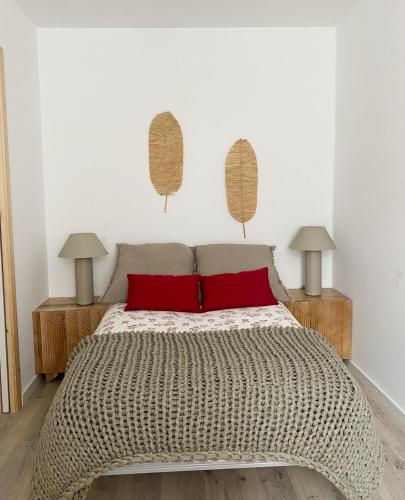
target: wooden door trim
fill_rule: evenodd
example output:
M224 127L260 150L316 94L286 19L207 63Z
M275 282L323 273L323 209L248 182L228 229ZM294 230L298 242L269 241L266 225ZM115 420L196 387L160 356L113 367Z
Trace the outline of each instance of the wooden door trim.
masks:
M0 46L0 218L1 222L0 243L2 262L4 305L4 312L7 348L9 396L10 412L14 413L20 409L22 405L20 368L17 311L13 236L11 206L11 197L9 171L9 161L6 106L4 60L4 52Z

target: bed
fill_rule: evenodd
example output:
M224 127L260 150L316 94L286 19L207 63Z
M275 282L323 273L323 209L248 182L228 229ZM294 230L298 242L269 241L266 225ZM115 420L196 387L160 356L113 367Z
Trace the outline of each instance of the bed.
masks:
M93 480L101 475L111 475L230 468L265 467L295 465L313 468L329 479L349 499L367 499L373 495L381 478L384 460L380 439L376 433L370 408L358 385L328 342L316 332L302 328L281 302L274 305L192 313L141 310L126 312L124 301L114 300L93 336L84 339L72 353L63 382L59 388L44 424L34 462L33 495L36 500L84 499ZM112 288L116 298L122 296L122 281L117 284L112 280ZM136 262L145 262L145 253Z
M282 303L272 306L243 308L215 311L199 314L179 312L157 311L124 311L125 303L111 305L96 330L95 335L111 334L134 330L141 331L165 331L169 333L187 331L191 332L220 330L225 326L230 329L247 328L262 326L299 327L299 323ZM199 461L187 462L132 464L128 464L104 471L102 475L115 475L172 472L203 470L268 467L290 466L287 461L249 461L212 460L203 462Z

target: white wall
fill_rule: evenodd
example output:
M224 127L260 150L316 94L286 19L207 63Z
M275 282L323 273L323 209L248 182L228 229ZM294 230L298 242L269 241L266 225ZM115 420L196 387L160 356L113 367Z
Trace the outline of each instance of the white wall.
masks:
M48 295L44 201L44 193L41 150L41 131L36 41L35 28L17 6L10 0L0 0L0 44L4 49L5 61L10 161L10 169L15 255L20 352L22 387L26 387L34 376L34 363L31 313Z
M348 293L354 301L354 332L353 361L362 370L400 406L405 410L405 336L404 309L405 287L405 233L404 229L405 199L405 34L404 26L405 4L402 0L369 0L362 3L337 31L337 128L335 200L335 236L340 248L334 261L334 279L336 287Z
M187 243L242 242L242 228L228 215L224 185L224 162L229 147L240 137L248 138L256 149L259 165L259 196L257 214L247 225L248 242L277 243L277 262L283 277L289 287L301 286L301 255L288 249L288 245L300 225L332 225L335 100L335 30L329 29L174 29L168 30L38 29L48 245L50 295L55 296L74 295L73 262L56 257L69 232L94 231L101 237L111 255L95 262L95 293L102 293L112 269L115 242L179 241ZM172 110L182 126L185 144L185 166L182 189L169 200L168 214L163 214L163 199L156 194L148 178L148 128L153 115L164 110ZM325 255L324 285L331 285L331 256Z

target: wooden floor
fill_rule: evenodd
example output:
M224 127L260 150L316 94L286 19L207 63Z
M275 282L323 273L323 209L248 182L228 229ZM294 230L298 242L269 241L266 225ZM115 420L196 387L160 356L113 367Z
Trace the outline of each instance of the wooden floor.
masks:
M296 467L287 468L255 469L228 471L196 472L101 477L94 482L90 491L89 500L265 500L335 500L344 498L329 482L316 472ZM29 490L30 474L34 449L44 417L58 385L57 380L49 384L43 384L23 410L17 415L0 416L0 500L26 500L30 499ZM405 500L405 417L351 366L352 371L361 384L372 406L378 427L386 452L386 467L384 479L375 500Z

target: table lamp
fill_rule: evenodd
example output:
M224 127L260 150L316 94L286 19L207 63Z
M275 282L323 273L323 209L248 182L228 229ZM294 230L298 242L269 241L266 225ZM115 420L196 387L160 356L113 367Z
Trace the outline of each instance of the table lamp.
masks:
M319 226L307 226L301 228L298 232L290 245L290 248L306 252L305 259L305 294L311 296L319 296L322 292L322 250L334 250L337 248L327 231L325 227Z
M93 274L93 257L99 257L108 254L105 248L95 233L75 233L70 234L58 256L64 258L75 258L76 292L76 301L78 305L86 305L94 303Z

